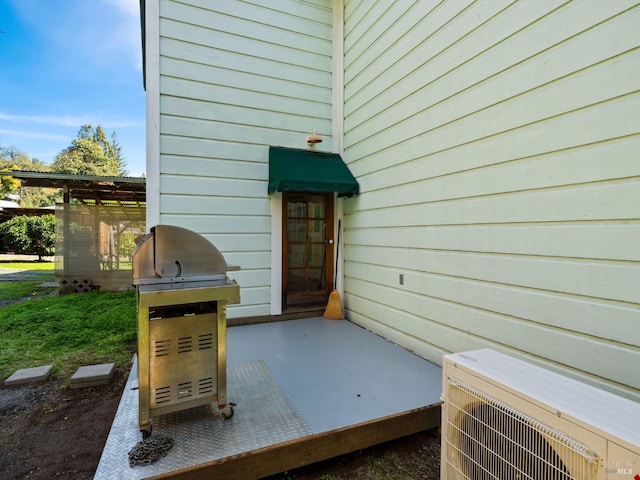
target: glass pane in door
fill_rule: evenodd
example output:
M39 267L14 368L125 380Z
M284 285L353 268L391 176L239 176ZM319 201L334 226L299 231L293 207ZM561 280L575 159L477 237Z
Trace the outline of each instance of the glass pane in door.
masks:
M333 252L327 250L328 228L327 212L333 210L327 208L327 200L332 201L332 195L304 194L298 194L288 193L286 197L285 211L287 216L285 237L286 245L285 265L286 279L283 285L284 292L285 307L308 305L319 305L326 302L329 287L327 283L327 256Z

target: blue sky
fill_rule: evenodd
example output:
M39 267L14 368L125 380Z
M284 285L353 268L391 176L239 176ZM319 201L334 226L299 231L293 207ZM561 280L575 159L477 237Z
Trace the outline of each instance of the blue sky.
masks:
M0 106L0 146L15 147L28 155L49 164L60 151L69 146L82 124L102 125L108 135L115 131L131 176L142 176L145 171L145 95L142 78L139 0L0 0Z

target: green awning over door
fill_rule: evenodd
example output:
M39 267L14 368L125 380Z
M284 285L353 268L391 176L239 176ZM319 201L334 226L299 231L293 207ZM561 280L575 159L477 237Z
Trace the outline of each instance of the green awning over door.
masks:
M350 197L359 194L359 184L351 173L339 154L278 147L269 147L269 176L268 193L281 192L305 192L322 193L337 192L339 197Z

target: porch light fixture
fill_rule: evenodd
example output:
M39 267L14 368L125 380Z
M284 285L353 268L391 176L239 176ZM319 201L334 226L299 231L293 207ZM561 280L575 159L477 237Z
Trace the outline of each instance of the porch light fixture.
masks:
M308 136L306 140L309 145L320 143L323 141L317 134L315 130L315 128L313 128L311 133L312 134Z

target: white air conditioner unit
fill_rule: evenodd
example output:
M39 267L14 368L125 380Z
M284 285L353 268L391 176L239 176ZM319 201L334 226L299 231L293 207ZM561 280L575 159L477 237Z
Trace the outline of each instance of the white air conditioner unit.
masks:
M467 479L472 480L640 480L640 404L594 387L494 351L485 349L445 356L443 366L442 452L441 480Z

